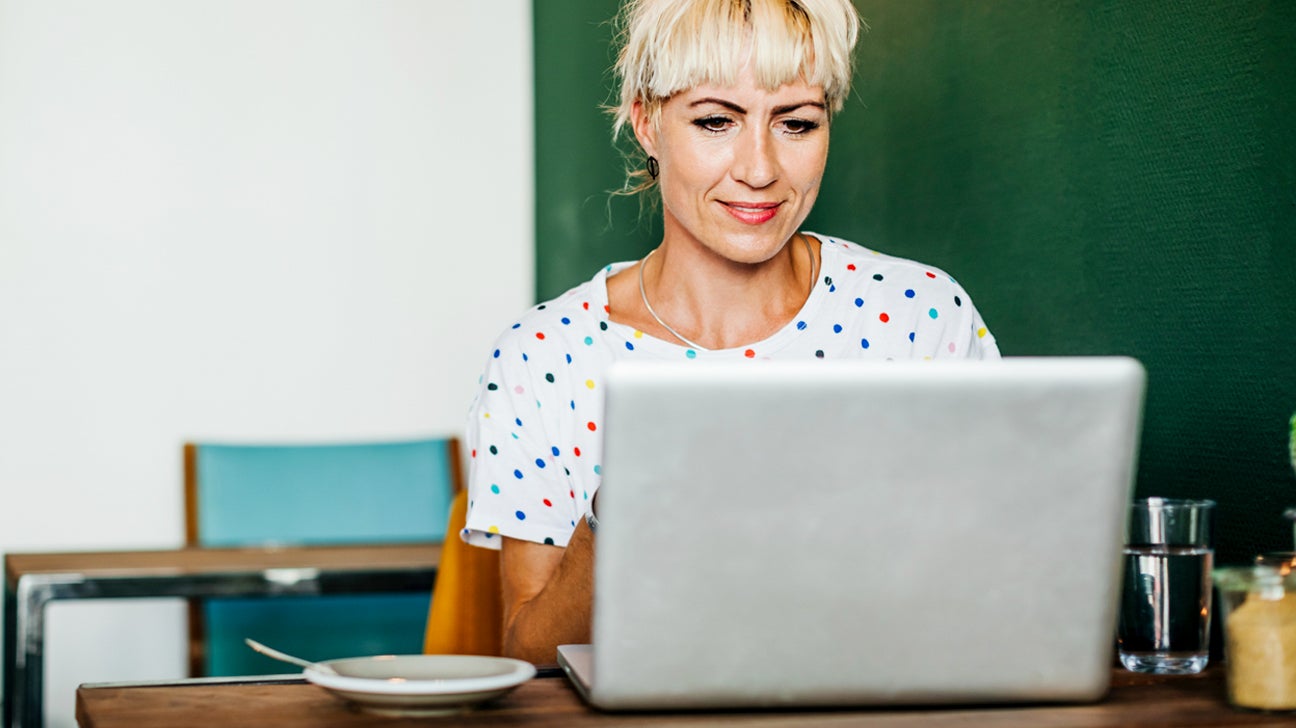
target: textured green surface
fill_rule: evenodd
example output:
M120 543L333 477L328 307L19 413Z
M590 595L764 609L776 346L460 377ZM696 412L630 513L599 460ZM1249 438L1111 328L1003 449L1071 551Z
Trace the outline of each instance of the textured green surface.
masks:
M1216 534L1222 563L1292 546L1292 530L1281 512L1296 503L1296 480L1287 461L1288 422L1296 396L1296 2L1250 0L1230 2L856 0L871 29L862 39L854 96L835 122L829 168L818 205L806 227L943 267L967 286L1007 355L1126 354L1141 359L1150 371L1147 415L1138 485L1139 494L1210 497L1220 501ZM607 198L623 177L600 106L608 100L612 0L553 2L535 2L537 97L537 292L546 299L587 278L603 263L639 257L661 234L652 219L639 220L637 202Z

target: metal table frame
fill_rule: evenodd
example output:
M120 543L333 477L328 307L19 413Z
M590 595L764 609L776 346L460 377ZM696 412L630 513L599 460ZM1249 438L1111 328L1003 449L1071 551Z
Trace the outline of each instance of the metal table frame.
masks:
M312 595L431 591L440 559L440 544L404 544L238 549L191 548L154 551L7 554L5 558L4 725L13 728L43 728L45 608L53 600L159 597L201 598L210 597Z

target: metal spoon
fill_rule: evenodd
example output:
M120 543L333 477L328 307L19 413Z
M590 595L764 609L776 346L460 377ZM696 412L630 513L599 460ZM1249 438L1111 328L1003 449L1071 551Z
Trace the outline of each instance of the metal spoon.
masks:
M328 674L337 674L336 670L327 664L313 662L276 650L249 638L245 638L245 643L253 650L270 658Z

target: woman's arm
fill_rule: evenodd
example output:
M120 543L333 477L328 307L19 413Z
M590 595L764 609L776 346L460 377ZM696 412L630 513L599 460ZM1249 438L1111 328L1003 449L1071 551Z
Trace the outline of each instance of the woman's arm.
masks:
M504 610L503 651L505 655L540 664L556 662L556 645L590 643L593 590L593 534L581 518L566 548L504 537L502 542L500 567Z

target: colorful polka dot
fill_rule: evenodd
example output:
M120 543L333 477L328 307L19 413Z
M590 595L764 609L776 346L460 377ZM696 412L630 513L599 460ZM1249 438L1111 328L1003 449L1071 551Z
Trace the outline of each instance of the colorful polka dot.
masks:
M915 359L924 355L975 356L983 347L993 352L992 339L957 285L946 283L943 273L825 238L818 276L826 291L816 291L801 315L767 338L774 348L757 341L716 355L693 347L660 346L644 331L610 322L604 289L598 287L608 273L577 290L575 295L536 306L532 311L553 311L521 318L494 349L478 385L480 394L475 406L478 428L471 453L478 496L470 501L475 526L468 538L478 540L528 530L526 538L551 544L566 541L564 529L572 515L543 511L554 518L534 518L534 507L555 508L565 490L573 507L578 496L589 501L601 478L601 426L597 420L605 365L614 360L796 359ZM535 445L537 421L525 428L519 415L533 402L546 416L541 430L555 434L549 445ZM922 349L916 348L915 312L927 311ZM952 304L967 316L946 316L939 308ZM562 336L549 340L555 322ZM837 278L841 278L843 296L836 296ZM923 286L922 308L914 286ZM559 371L569 378L559 384ZM512 413L516 426L507 426Z

